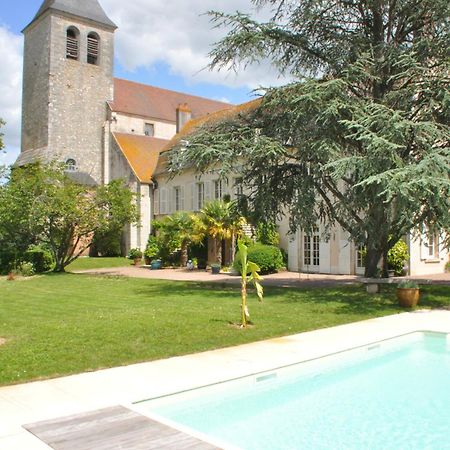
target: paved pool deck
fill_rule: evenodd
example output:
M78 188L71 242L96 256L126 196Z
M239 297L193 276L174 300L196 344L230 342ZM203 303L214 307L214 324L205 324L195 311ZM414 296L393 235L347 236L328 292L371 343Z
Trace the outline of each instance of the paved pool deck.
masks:
M136 402L262 372L331 354L417 331L429 331L450 333L450 311L433 310L405 313L324 329L223 349L151 362L138 364L25 384L0 388L0 450L42 450L51 448L24 429L22 425L113 407L119 405L141 413Z

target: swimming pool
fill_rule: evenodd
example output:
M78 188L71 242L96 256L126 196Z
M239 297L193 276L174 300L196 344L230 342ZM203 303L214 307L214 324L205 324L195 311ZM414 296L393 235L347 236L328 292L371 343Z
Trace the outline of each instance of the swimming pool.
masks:
M252 450L322 449L371 450L445 450L450 448L450 338L443 334L433 333L415 333L311 361L232 381L142 403L138 407L150 415L205 436L212 442L221 442L225 447Z

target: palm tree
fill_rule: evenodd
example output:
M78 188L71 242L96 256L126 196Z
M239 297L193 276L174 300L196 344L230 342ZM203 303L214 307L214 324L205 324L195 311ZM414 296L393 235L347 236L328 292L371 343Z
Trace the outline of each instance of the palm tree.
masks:
M220 200L215 200L206 204L201 211L200 217L204 224L206 233L212 240L214 244L214 255L217 263L222 264L222 257L221 244L224 239L231 239L232 245L232 258L234 258L234 250L236 237L242 234L243 225L245 224L245 219L237 212L236 202L227 202Z
M188 251L189 245L203 242L205 234L205 227L204 225L197 215L186 213L188 212L177 212L172 215L165 217L157 223L158 236L165 242L177 242L181 251L181 264L184 268L187 264L188 258Z

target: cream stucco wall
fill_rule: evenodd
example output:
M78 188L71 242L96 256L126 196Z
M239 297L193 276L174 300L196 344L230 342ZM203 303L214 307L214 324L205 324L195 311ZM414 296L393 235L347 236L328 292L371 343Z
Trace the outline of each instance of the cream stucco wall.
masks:
M434 257L430 257L425 246L425 241L422 236L415 236L411 235L408 239L410 257L409 266L411 275L426 275L446 272L445 271L445 267L450 258L450 251L444 248L442 243L443 239L441 237L439 244L439 252Z
M139 135L144 135L144 128L146 123L153 124L154 126L154 137L157 138L170 140L176 133L176 129L175 116L174 118L174 122L167 122L156 119L148 118L115 112L111 113L112 123L111 127L112 131L123 133L131 133Z

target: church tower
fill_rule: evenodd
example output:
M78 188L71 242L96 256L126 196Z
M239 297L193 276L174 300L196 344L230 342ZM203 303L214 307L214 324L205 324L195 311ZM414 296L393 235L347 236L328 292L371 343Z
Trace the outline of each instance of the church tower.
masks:
M117 27L107 16L97 0L45 0L33 20L23 31L25 39L24 60L22 126L22 145L21 154L16 164L21 165L39 160L44 161L56 160L65 163L68 171L76 173L79 180L88 183L102 183L104 127L107 115L107 101L113 100L114 31Z

